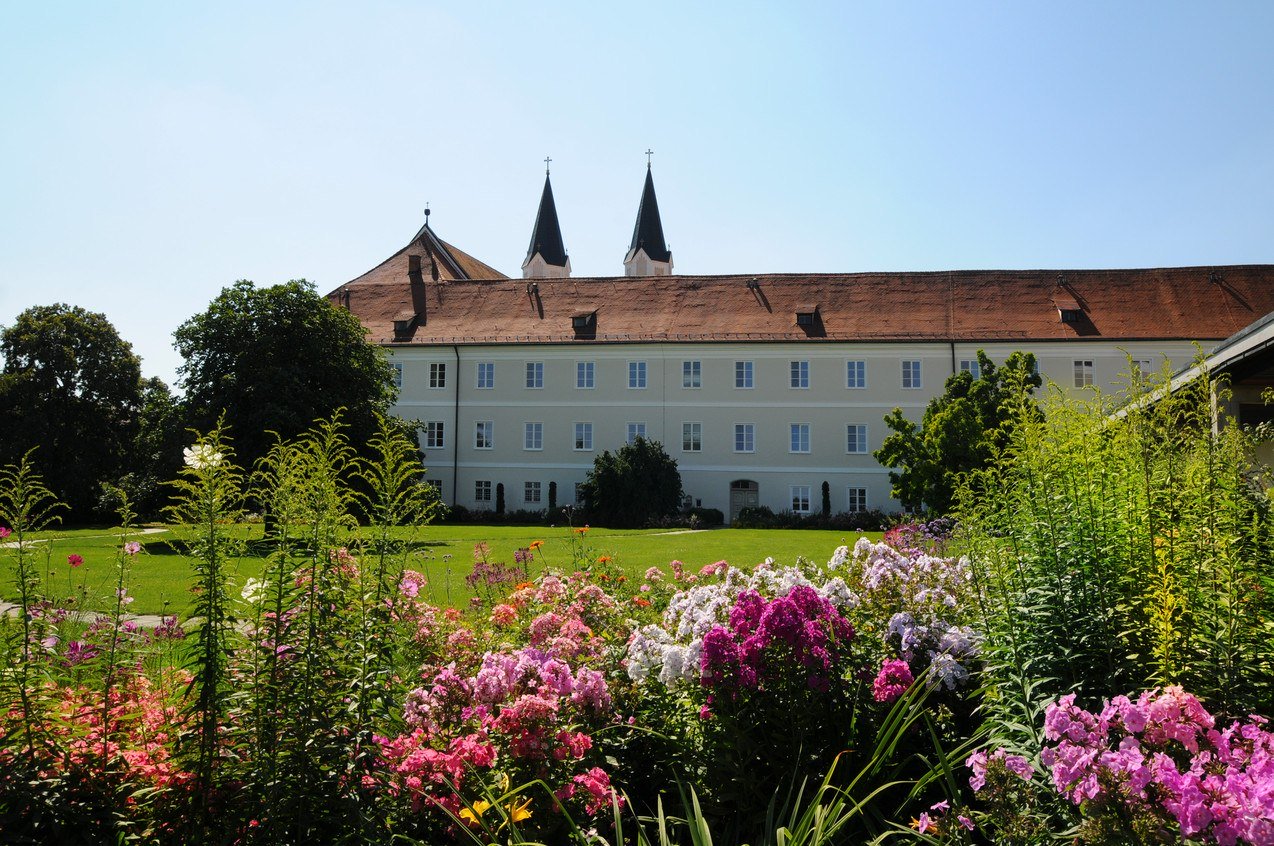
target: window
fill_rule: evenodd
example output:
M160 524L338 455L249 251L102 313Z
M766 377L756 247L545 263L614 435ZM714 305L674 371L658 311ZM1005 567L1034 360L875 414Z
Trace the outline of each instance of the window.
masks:
M749 423L740 423L734 425L734 451L738 453L751 453L755 452L755 424Z
M476 389L494 389L494 362L478 362L476 366L477 370L476 377Z
M922 387L921 376L921 362L916 360L908 360L902 362L902 388L907 389L919 389Z
M638 438L646 438L646 424L643 422L627 422L626 443L631 444Z
M847 511L851 513L865 512L867 509L867 489L860 487L849 487L847 490L848 495L847 502Z
M542 389L544 385L544 366L543 362L527 362L525 367L526 371L526 379L525 386L529 389Z
M790 361L790 387L796 389L809 389L809 361Z
M442 481L439 479L432 478L424 480L425 484L434 490L437 495L441 498L442 492Z
M593 424L590 422L576 422L574 425L575 436L574 443L574 449L586 451L593 449Z
M741 388L750 389L754 387L753 372L753 361L735 361L735 388Z
M577 505L582 502L581 493L582 483L576 482L573 489L574 501Z
M479 480L475 482L475 494L474 498L476 502L490 502L492 499L492 483L488 480Z
M969 372L974 380L980 379L980 364L978 360L960 360L959 367L960 372Z
M402 363L392 363L393 373L391 380L394 387L401 388L403 381L403 367Z
M683 422L683 443L682 450L688 452L698 452L702 450L702 423L698 422Z
M810 486L806 485L802 486L790 486L791 511L800 514L808 514L810 511Z
M576 387L580 389L591 389L595 387L595 362L577 362Z
M643 361L628 362L628 387L631 389L643 389L647 387L647 363Z
M683 388L701 388L701 361L682 361L683 381Z
M806 423L794 423L790 425L790 451L794 453L810 453L810 424Z
M429 388L446 388L446 363L435 362L430 364L429 377Z
M861 389L866 387L865 376L865 361L857 360L847 361L846 374L846 387L850 389Z
M524 484L524 502L528 504L537 504L541 502L542 484L540 481L526 481Z
M427 449L440 449L445 447L445 425L443 421L426 421L424 431L424 447Z
M856 454L865 454L867 451L867 424L847 424L847 453Z
M1140 382L1149 378L1152 374L1152 366L1150 360L1142 360L1134 359L1131 363L1131 368L1133 381Z
M543 422L526 422L524 428L524 450L542 450L543 446Z
M493 449L493 421L476 421L475 426L475 449Z
M1093 372L1094 368L1092 360L1077 360L1073 362L1074 368L1074 383L1075 387L1084 387L1093 385Z

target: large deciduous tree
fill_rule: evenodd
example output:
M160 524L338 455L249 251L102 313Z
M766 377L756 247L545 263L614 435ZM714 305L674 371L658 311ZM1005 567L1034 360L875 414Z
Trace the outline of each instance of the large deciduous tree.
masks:
M966 474L984 468L997 456L1006 443L1014 420L1020 419L1022 403L1026 401L1030 413L1039 413L1030 394L1041 384L1033 353L1013 352L1002 367L996 367L982 350L978 352L979 376L964 371L947 378L944 394L930 401L919 425L907 419L897 407L884 420L891 433L873 455L883 466L891 468L892 495L908 507L944 514L952 507L958 485Z
M4 359L0 388L0 464L16 463L29 449L36 448L32 463L39 467L49 488L70 507L72 520L93 518L103 482L116 482L125 471L137 429L142 397L139 359L104 315L63 304L31 307L0 335L0 354Z
M676 461L670 458L659 442L639 437L616 452L605 451L595 459L594 466L580 487L580 498L591 522L610 527L621 528L641 527L656 519L674 514L680 506L683 494L682 484Z
M329 418L341 408L351 443L365 445L377 431L377 414L385 414L395 397L391 368L379 350L365 339L365 330L354 316L317 294L312 284L301 279L262 289L243 279L224 289L204 312L187 320L175 332L175 346L186 362L178 369L184 389L187 424L203 432L215 427L222 414L242 465L248 467L267 452L276 434L288 440L308 430L316 419Z

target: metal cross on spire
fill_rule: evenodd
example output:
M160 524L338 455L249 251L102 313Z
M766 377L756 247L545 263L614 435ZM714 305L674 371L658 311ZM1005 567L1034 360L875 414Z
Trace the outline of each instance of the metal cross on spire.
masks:
M544 161L545 161L546 165L546 176L549 175L551 159L550 157L546 157Z
M428 225L429 217L431 213L429 206L429 202L427 201L425 206L424 213L427 226Z
M648 158L648 170L651 166L651 158L653 155L653 150L648 148L645 152Z

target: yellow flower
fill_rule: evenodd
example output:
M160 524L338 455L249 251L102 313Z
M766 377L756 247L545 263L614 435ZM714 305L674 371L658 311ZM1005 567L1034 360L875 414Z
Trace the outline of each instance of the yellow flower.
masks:
M541 540L535 540L530 543L529 549L533 550L537 550L542 547L544 542Z
M480 822L479 817L487 811L492 805L486 801L480 800L473 803L472 808L465 808L460 811L459 817L471 826L477 826Z
M530 818L532 815L528 809L532 799L526 798L520 805L510 804L508 808L510 820L514 823Z

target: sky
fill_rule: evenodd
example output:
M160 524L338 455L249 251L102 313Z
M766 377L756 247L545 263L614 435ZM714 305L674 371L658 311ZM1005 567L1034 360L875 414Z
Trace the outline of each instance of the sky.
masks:
M31 306L62 302L104 313L142 358L143 373L175 384L182 358L172 349L172 332L238 278L266 285L304 277L325 293L376 265L404 245L422 223L426 202L438 236L511 276L520 276L549 156L557 208L574 276L621 275L650 148L660 208L676 271L685 274L1126 267L1270 263L1274 255L1274 3L1103 2L553 3L310 2L116 3L0 0L0 328Z

